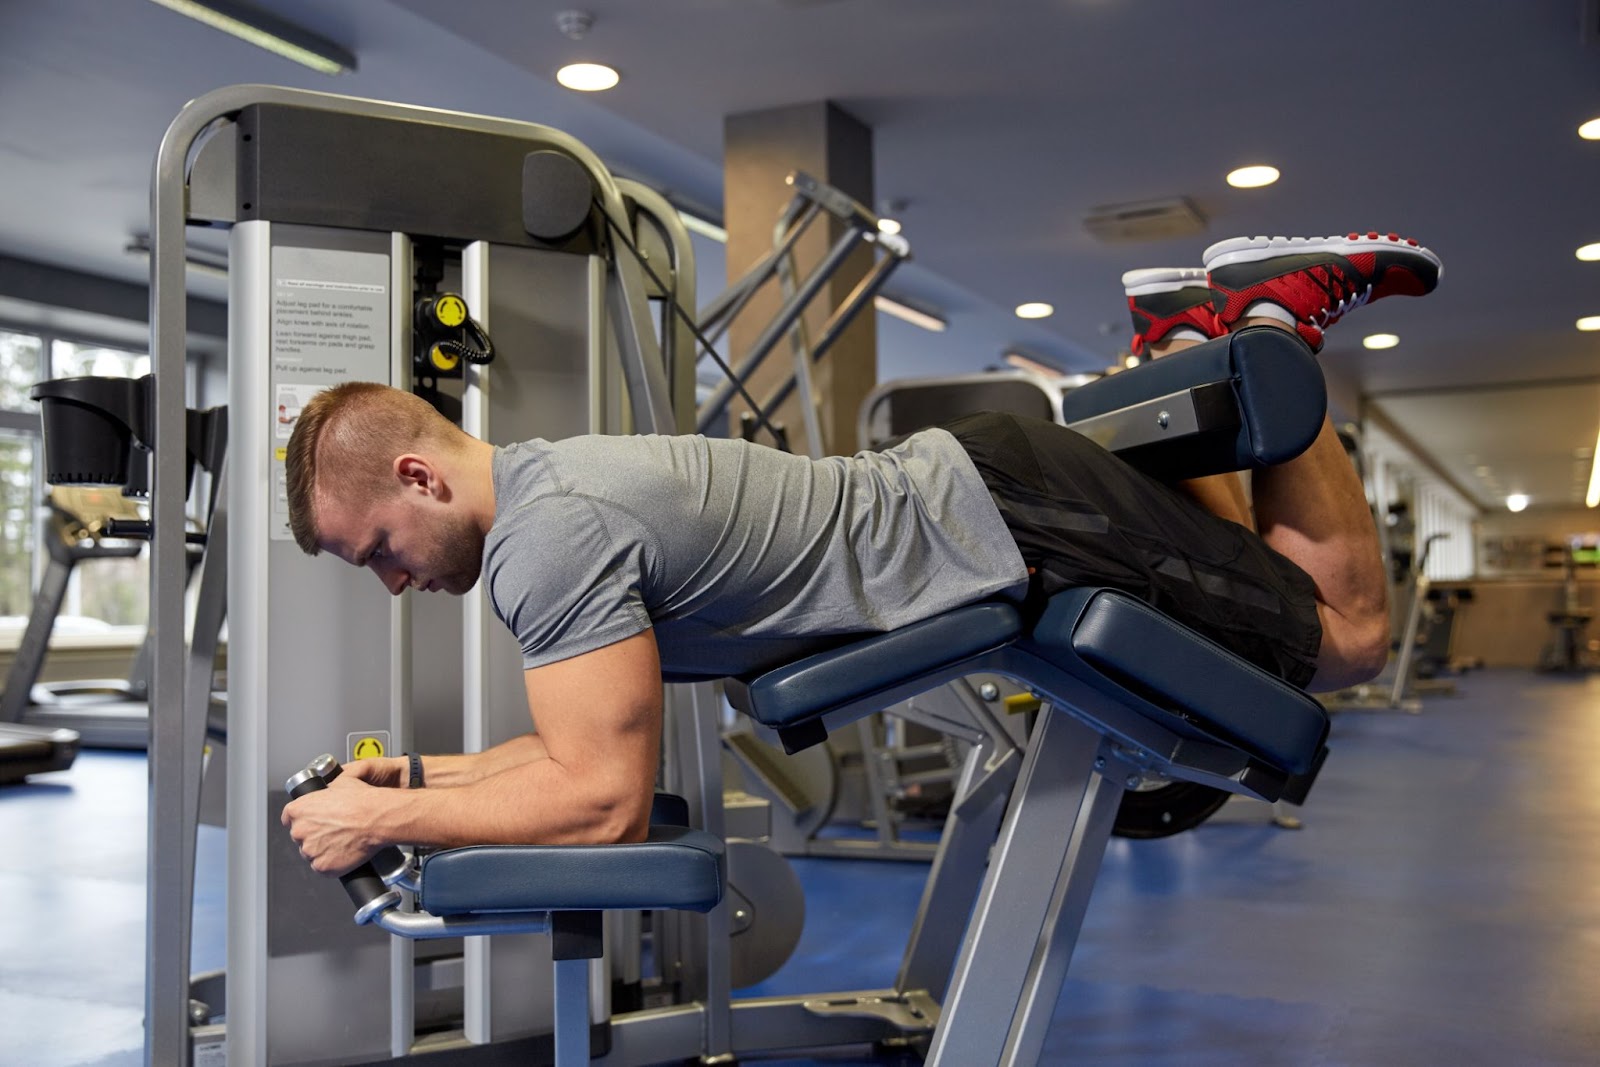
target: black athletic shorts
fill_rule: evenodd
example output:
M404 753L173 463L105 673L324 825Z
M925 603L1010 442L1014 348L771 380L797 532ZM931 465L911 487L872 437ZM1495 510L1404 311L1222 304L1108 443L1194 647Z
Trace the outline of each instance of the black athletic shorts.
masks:
M1030 599L1035 603L1070 586L1108 586L1131 594L1282 679L1302 688L1311 679L1322 637L1312 580L1301 568L1266 545L1254 532L1210 513L1173 488L1138 471L1074 431L1048 421L999 413L981 413L944 423L973 459L1032 573Z

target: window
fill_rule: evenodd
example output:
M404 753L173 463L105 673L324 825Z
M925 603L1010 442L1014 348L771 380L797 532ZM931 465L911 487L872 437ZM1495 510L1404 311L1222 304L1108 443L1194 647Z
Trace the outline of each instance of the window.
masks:
M28 397L29 389L44 376L40 373L43 344L40 337L0 331L0 409L29 412L37 410L37 403Z
M28 616L38 571L35 565L36 521L40 482L37 461L38 426L35 403L28 398L28 391L39 378L44 344L39 337L0 330L0 616Z
M33 562L37 525L37 503L39 499L38 473L35 461L35 438L26 434L0 431L0 616L18 616L24 618L29 614L35 585ZM0 334L0 345L4 345L4 337Z
M90 375L100 377L140 377L150 372L150 357L146 354L56 339L51 344L52 377L58 378Z

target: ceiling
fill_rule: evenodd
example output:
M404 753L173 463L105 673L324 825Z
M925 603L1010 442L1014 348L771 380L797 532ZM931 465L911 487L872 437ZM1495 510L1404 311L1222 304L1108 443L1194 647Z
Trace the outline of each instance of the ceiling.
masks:
M1397 424L1445 479L1488 509L1516 489L1531 494L1535 510L1579 504L1600 418L1600 336L1576 332L1575 319L1600 312L1600 263L1579 263L1573 250L1600 237L1600 144L1580 141L1576 126L1600 113L1600 34L1580 25L1590 0L1346 0L1335 7L1278 0L747 0L594 0L591 33L576 43L556 31L555 15L576 0L277 0L260 4L357 54L359 72L328 79L146 3L56 0L0 8L0 253L136 280L145 266L122 249L146 224L148 168L163 129L186 99L238 81L276 83L538 121L574 133L611 165L714 217L720 213L723 116L828 98L873 128L877 201L897 200L916 262L894 277L897 293L940 309L952 322L947 334L914 334L919 358L886 364L885 375L979 370L1016 346L1078 370L1105 367L1126 344L1128 325L1118 275L1137 266L1196 265L1205 244L1241 234L1329 234L1369 228L1404 231L1438 251L1447 267L1439 291L1425 300L1393 299L1361 309L1332 331L1322 360L1347 416L1363 396ZM1187 196L1209 221L1205 233L1181 240L1109 245L1090 237L1081 219L1098 205ZM573 59L602 59L624 72L617 90L586 98L554 86L553 69ZM1222 179L1231 167L1270 161L1284 177L1264 190L1233 190ZM1024 324L1009 309L1028 299L1054 303L1052 319ZM1380 330L1401 336L1399 348L1366 352L1359 337Z

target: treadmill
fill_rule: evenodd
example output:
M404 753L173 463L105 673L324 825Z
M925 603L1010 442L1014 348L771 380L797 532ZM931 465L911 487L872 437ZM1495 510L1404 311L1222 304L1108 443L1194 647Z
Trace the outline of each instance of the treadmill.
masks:
M115 522L142 522L138 505L117 488L74 485L54 487L46 497L47 513L40 538L49 553L49 563L34 600L29 620L0 697L0 725L17 724L76 731L85 747L145 749L148 735L148 650L143 644L133 660L126 679L99 679L39 684L50 640L74 570L83 562L136 557L144 551L141 542L113 539L108 532Z
M79 736L71 729L0 723L0 784L19 783L29 775L65 770L71 767L81 746Z
M40 382L29 393L41 406L47 482L53 486L51 516L61 526L46 525L51 564L36 601L18 658L0 698L0 781L70 765L78 746L146 749L149 739L148 679L150 658L148 633L127 679L40 687L36 682L71 570L87 553L137 555L153 530L135 502L149 496L149 439L151 376L136 379L79 377ZM187 411L187 483L192 487L196 465L212 475L205 514L208 527L217 505L227 441L227 406ZM225 582L218 577L202 582L192 641L215 657L225 616ZM206 734L211 741L225 743L225 701L212 692ZM187 529L189 576L206 556L206 532ZM47 755L35 745L6 746L5 737L53 745ZM81 522L82 513L99 514L92 524ZM217 575L225 575L225 560L219 556ZM6 771L9 760L21 771Z

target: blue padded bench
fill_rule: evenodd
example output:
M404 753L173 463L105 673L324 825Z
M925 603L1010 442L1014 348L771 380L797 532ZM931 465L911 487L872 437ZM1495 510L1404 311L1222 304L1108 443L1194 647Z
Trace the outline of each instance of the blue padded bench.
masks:
M1319 434L1327 403L1325 382L1315 356L1295 335L1270 327L1253 326L1065 393L1062 399L1062 422L1149 475L1168 481L1275 465L1301 454Z
M722 841L715 836L685 827L652 825L647 841L636 844L584 846L472 846L435 852L422 861L418 906L433 915L448 916L599 910L669 910L708 911L721 900L724 882Z
M777 733L790 753L824 740L829 729L960 676L984 671L1008 675L1042 695L1086 685L1115 702L1114 709L1099 704L1074 711L1103 731L1172 764L1195 763L1195 778L1227 777L1222 787L1276 800L1293 780L1301 794L1322 761L1329 719L1315 699L1232 654L1125 593L1103 588L1078 588L1054 596L1029 634L1019 611L1012 604L993 602L970 605L913 625L806 658L728 687L731 703ZM1236 758L1219 758L1218 747L1235 752Z
M776 731L791 752L824 739L827 730L967 674L994 673L1012 677L1043 701L942 1005L927 1059L929 1064L1032 1063L1039 1053L1123 793L1149 773L1195 781L1263 799L1303 800L1326 755L1328 715L1314 699L1122 592L1103 588L1077 588L1053 596L1031 629L1010 603L982 603L797 661L728 687L734 706ZM981 853L968 852L966 862L981 862Z
M356 919L409 939L536 933L551 935L554 973L554 1061L557 1067L584 1067L591 1059L589 961L604 955L603 911L712 911L724 898L727 881L724 842L713 834L687 827L688 805L682 797L658 792L653 801L650 829L644 842L607 845L526 846L472 846L432 852L413 870L393 851L340 877L357 909ZM288 781L290 796L324 786L341 772L331 756L323 756ZM400 892L386 887L386 882L415 890L419 911L403 910ZM380 879L378 866L393 868Z
M658 793L652 812L653 821L645 842L607 845L524 846L474 846L437 851L422 860L417 895L418 912L406 913L389 909L372 920L392 933L414 938L506 933L550 933L555 976L554 1061L557 1067L581 1067L591 1061L589 961L604 955L602 911L680 910L706 913L721 903L727 881L722 839L685 826L688 805L679 797Z

